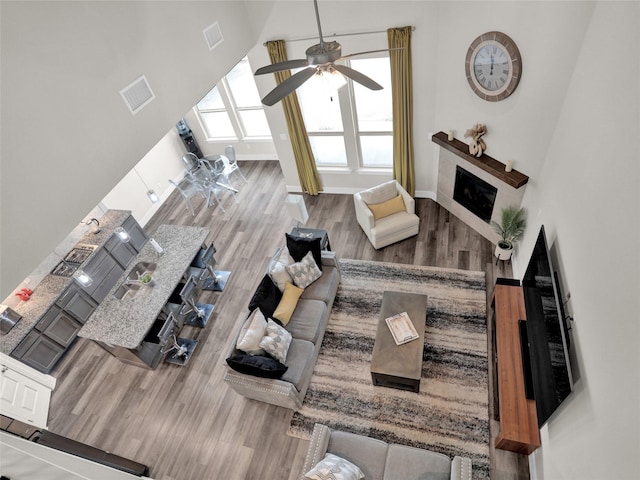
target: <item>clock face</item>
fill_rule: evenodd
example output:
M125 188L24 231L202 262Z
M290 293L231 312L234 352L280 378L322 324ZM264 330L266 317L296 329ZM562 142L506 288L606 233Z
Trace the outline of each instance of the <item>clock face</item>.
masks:
M509 81L511 69L512 69L510 59L506 51L501 45L491 42L480 47L475 55L473 62L473 74L477 82L486 90L492 92L496 92L506 87Z
M471 87L477 95L488 101L498 101L508 97L516 88L520 79L521 67L521 60L519 52L514 42L506 35L499 32L489 32L476 38L469 48L465 62L467 78Z

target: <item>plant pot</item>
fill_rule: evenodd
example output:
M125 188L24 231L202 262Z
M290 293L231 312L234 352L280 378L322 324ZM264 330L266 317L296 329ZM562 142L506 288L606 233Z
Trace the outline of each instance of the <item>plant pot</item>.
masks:
M508 260L511 258L513 251L513 245L509 243L505 242L498 242L495 249L494 256L499 260Z

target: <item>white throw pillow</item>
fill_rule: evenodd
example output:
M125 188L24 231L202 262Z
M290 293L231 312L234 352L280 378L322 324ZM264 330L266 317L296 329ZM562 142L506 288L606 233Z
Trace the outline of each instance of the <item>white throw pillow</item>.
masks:
M305 479L314 480L361 480L365 478L364 473L354 464L342 458L327 452L324 458L311 470L305 474Z
M374 187L359 193L363 201L367 204L375 204L387 201L398 195L395 179Z
M286 284L286 282L293 283L293 281L290 275L286 270L286 266L296 263L290 255L286 246L281 249L279 256L273 260L269 267L269 275L280 291L283 292Z
M243 351L248 354L253 355L260 355L264 353L264 350L260 347L260 343L265 334L267 326L267 322L259 308L256 308L244 323L237 341L236 348Z
M267 323L266 334L260 342L259 346L267 353L277 360L284 364L287 356L288 350L292 340L291 334L285 329L272 320L270 318Z
M310 250L302 259L301 261L285 267L291 277L294 285L300 288L305 288L322 276L322 272L317 265Z

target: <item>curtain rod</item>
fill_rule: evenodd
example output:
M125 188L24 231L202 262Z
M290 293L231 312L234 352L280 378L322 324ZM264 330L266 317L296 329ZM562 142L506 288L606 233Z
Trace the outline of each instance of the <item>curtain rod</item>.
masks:
M323 35L324 39L332 37L340 37L353 36L375 34L386 33L388 30L378 30L376 31L361 32L349 33L335 33L327 35ZM317 40L320 38L316 35L317 36L301 38L296 38L288 40L283 40L287 43L304 41ZM416 27L412 25L411 30L415 31ZM268 42L264 42L262 46L266 46Z

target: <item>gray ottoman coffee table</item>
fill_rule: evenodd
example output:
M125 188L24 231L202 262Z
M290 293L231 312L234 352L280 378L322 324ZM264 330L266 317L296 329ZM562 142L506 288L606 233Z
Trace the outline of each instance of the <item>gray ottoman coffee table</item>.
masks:
M372 381L375 386L383 386L419 392L422 369L427 303L427 295L388 291L384 291L379 321L371 361L371 371ZM397 345L384 319L402 312L407 312L420 338L401 345Z

